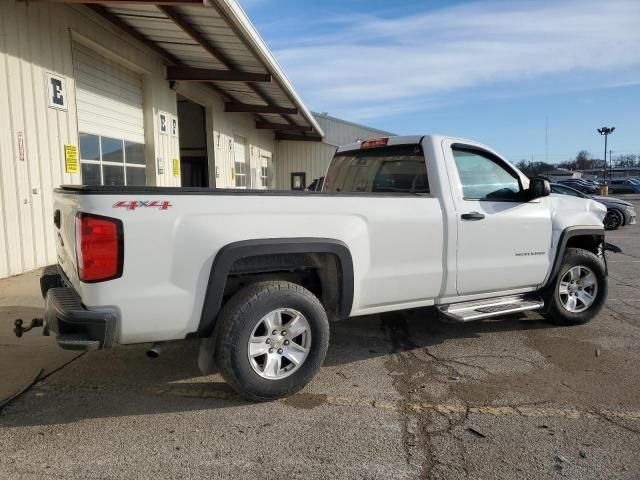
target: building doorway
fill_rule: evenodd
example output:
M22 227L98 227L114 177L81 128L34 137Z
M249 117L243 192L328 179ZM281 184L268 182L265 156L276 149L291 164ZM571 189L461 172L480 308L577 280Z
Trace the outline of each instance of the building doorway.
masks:
M180 151L181 183L182 187L209 187L209 178L206 123L206 112L204 107L180 95L177 95Z

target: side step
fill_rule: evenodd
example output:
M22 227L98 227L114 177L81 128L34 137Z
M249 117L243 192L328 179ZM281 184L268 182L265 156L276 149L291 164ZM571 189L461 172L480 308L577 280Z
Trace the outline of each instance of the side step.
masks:
M58 344L62 349L69 350L97 350L100 346L100 342L96 340L90 340L87 336L79 334L63 334L57 336L56 340Z
M457 322L467 322L489 318L517 312L541 309L544 305L544 301L536 295L515 295L476 301L445 305L437 307L441 314L450 320Z

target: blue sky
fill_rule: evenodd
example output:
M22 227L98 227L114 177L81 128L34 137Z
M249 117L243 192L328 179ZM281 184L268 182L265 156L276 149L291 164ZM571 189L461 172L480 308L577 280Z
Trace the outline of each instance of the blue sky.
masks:
M603 140L595 130L604 125L617 127L609 142L615 154L640 152L640 0L537 0L434 1L352 0L239 0L310 109L402 134L435 133L468 137L490 144L515 161L522 159L546 160L545 127L548 123L548 156L550 163L566 160L583 148L602 158Z

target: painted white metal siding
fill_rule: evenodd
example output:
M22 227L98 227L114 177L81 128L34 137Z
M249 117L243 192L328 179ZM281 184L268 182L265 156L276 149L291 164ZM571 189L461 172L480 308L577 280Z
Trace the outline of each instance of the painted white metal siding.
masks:
M277 177L276 185L278 189L291 190L291 172L306 172L306 182L308 186L314 178L318 178L324 175L336 149L334 146L321 142L279 141L277 147L275 161L276 179Z
M45 5L33 9L24 2L2 0L0 6L0 106L0 277L22 273L55 260L54 240L50 228L53 216L52 189L62 183L77 183L79 176L64 173L63 144L77 144L75 107L70 97L67 111L48 108L46 89L46 71L67 78L67 92L73 91L71 51L69 47L69 31L64 27L65 17L60 10ZM18 134L22 134L24 155L21 161Z
M73 59L76 84L76 96L78 120L78 127L80 132L126 140L138 143L145 143L142 80L141 76L96 53L84 45L73 42Z
M314 117L325 133L324 142L335 146L339 146L351 143L357 140L363 140L393 135L391 133L357 124L332 117L327 115L314 113Z

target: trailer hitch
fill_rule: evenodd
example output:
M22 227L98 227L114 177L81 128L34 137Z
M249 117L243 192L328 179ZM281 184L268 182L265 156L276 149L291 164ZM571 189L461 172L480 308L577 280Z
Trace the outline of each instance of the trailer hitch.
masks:
M21 338L24 333L29 331L37 327L43 327L44 323L43 318L33 318L31 321L29 326L23 328L23 323L24 323L22 319L16 319L14 322L14 327L13 331L17 338Z

